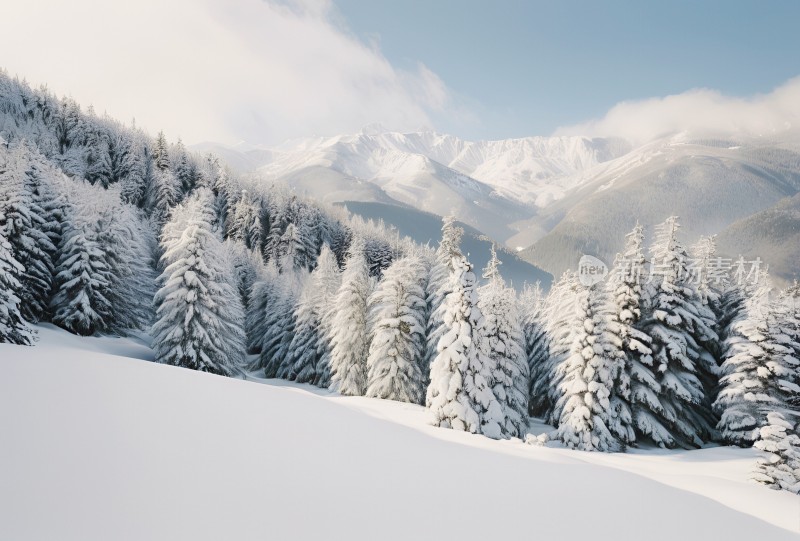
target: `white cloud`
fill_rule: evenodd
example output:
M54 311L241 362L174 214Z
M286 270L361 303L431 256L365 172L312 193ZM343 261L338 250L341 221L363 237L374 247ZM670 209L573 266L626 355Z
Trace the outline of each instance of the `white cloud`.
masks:
M379 122L393 129L412 129L431 124L431 117L449 114L450 92L438 76L423 65L412 71L396 70L376 48L366 45L342 29L330 1L197 0L110 2L106 0L29 0L4 6L0 26L0 66L36 85L46 84L57 94L69 94L84 105L92 104L96 110L126 121L135 117L138 124L153 132L163 128L171 138L180 136L190 143L211 140L230 142L273 143L291 137L354 131L369 123Z
M559 128L555 134L563 135L610 136L623 137L635 143L645 143L663 135L684 132L697 136L766 136L800 130L800 76L789 81L767 94L744 98L726 96L714 90L699 89L665 97L620 103L609 110L603 118L572 126Z

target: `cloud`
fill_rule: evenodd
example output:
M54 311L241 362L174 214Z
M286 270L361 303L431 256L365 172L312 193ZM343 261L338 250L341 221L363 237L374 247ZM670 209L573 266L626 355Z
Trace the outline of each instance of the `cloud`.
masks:
M557 129L556 135L615 136L625 138L632 142L642 144L665 135L684 132L697 136L767 136L800 131L800 77L790 80L769 93L746 98L726 96L714 90L698 89L665 97L619 103L600 119Z
M365 44L347 32L329 0L195 0L115 2L104 0L30 0L6 5L0 24L0 66L34 84L46 84L57 94L69 94L81 103L125 121L132 119L152 132L163 128L169 137L182 137L189 143L211 140L232 143L242 139L252 143L275 143L287 138L357 131L362 126L376 121L392 129L405 130L431 125L431 119L448 115L452 94L438 76L421 64L411 71L394 68L375 46Z

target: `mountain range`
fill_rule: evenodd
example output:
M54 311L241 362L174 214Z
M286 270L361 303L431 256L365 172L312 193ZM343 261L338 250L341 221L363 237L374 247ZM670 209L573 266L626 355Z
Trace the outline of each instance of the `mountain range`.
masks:
M639 221L651 235L653 226L673 214L680 216L685 241L690 244L701 235L718 234L719 254L728 257L760 257L770 264L770 273L780 284L797 277L800 259L800 140L791 136L704 137L689 133L670 134L639 146L621 139L573 136L540 137L474 142L435 132L397 133L372 125L355 134L293 140L271 148L225 147L211 143L197 145L194 150L215 152L239 172L250 171L267 182L287 183L298 191L330 203L347 203L355 211L377 207L353 203L388 205L438 215L455 214L459 220L514 250L523 258L555 276L576 265L582 253L594 255L610 263L623 244L625 234ZM396 225L405 234L403 222L415 220L412 212Z

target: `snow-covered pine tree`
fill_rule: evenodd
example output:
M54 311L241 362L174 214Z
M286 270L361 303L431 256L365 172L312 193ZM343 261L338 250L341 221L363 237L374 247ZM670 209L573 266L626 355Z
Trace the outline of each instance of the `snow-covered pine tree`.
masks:
M367 362L368 382L365 396L422 404L424 395L424 379L421 368L424 354L425 317L427 306L422 282L425 270L422 260L414 254L394 261L383 273L383 278L370 298L369 303L372 308L370 315L370 331L372 336Z
M105 130L99 129L90 129L87 134L86 146L87 148L86 157L87 161L86 174L86 179L91 184L98 184L104 188L108 188L112 180L112 170L109 152L109 135Z
M714 339L710 311L700 303L696 292L688 279L687 268L688 256L677 236L679 225L677 217L673 216L657 227L655 240L651 248L653 269L658 278L648 284L647 305L650 309L641 324L641 330L652 339L654 370L661 388L660 400L663 407L662 421L670 430L673 440L658 442L662 446L698 447L711 438L716 421L711 411L707 390L712 384L708 381L716 370L715 360L703 343Z
M642 318L644 288L645 256L643 250L644 235L642 226L637 223L633 230L627 235L624 251L616 256L614 264L608 283L614 318L617 324L619 338L626 356L626 365L612 399L618 401L614 407L618 409L620 417L624 418L623 408L629 408L636 437L642 435L658 444L672 440L669 428L658 419L665 411L660 401L661 387L654 372L651 344L651 338L639 329ZM620 435L620 439L625 443L631 444L634 440L625 438Z
M776 490L783 489L796 494L800 494L800 437L798 437L796 427L778 412L772 412L767 415L767 424L760 429L759 440L755 443L755 447L764 452L765 456L758 460L756 470L753 475L754 480Z
M8 151L4 149L0 150L0 227L4 228L15 260L21 265L22 270L16 277L21 287L17 292L23 317L28 321L37 322L45 316L52 287L54 271L52 256L55 252L55 248L47 234L48 224L46 212L40 205L36 192L36 172L30 165L32 158L31 152L26 148L25 143L21 142Z
M324 313L328 310L340 286L340 273L335 256L328 246L324 245L317 262L317 266L311 274L310 280L302 294L295 313L295 330L289 350L293 363L290 378L302 383L310 383L320 386L330 378L328 365L330 348Z
M35 335L24 320L20 312L20 301L18 295L21 285L16 278L25 269L14 259L11 246L6 239L5 228L0 225L0 343L7 343L21 345L32 345ZM0 208L0 218L4 217Z
M426 352L422 369L427 383L429 376L431 363L438 354L437 348L439 340L444 333L443 320L443 306L444 299L449 292L450 275L453 270L452 265L452 260L463 257L460 248L460 244L463 233L463 229L457 226L455 217L451 215L443 217L442 238L436 251L434 263L431 267L426 291L429 315L426 327Z
M480 339L479 345L492 373L492 388L504 412L505 420L501 428L504 436L523 437L527 428L529 383L530 375L525 352L524 338L521 325L521 317L517 309L517 301L515 291L508 287L499 272L500 263L494 244L491 249L491 257L482 275L488 282L478 289L478 306L483 318L479 329Z
M588 290L580 284L575 273L567 270L551 289L544 307L544 327L547 338L548 353L545 362L531 367L531 388L529 408L532 415L542 418L555 425L560 417L558 406L560 396L559 385L565 374L558 369L569 356L577 333L581 331L582 319L582 297L588 295Z
M799 414L792 405L800 394L800 360L794 355L798 339L793 328L796 323L793 313L783 298L770 299L770 290L763 286L746 303L746 316L735 323L732 334L726 345L726 357L722 366L723 376L720 381L722 387L713 406L721 418L717 426L724 442L736 445L751 446L758 438L761 430L767 423L767 414L776 413L796 424Z
M180 201L180 193L177 179L171 171L167 169L160 169L156 168L153 172L153 176L149 200L149 206L152 210L152 216L157 223L163 223L167 221L171 210Z
M479 332L483 317L477 305L478 301L475 285L476 279L470 264L463 255L453 257L450 267L453 269L445 286L448 292L441 306L443 331L437 347L438 352L431 365L430 380L426 396L426 405L429 411L430 421L434 426L482 434L495 439L502 438L506 420L504 411L493 390L490 361L481 353Z
M549 352L548 338L544 326L544 307L545 299L539 283L532 285L526 283L519 298L519 310L521 314L523 332L525 339L525 349L529 375L528 380L528 415L532 414L531 404L534 396L534 380L529 374L539 373L540 367L547 363Z
M620 375L625 369L625 355L623 351L615 316L602 283L589 288L588 295L581 295L578 308L582 315L579 330L574 336L570 356L559 366L559 371L564 376L559 385L561 396L556 408L560 413L556 435L567 447L590 451L614 452L624 450L626 444L632 437L630 413L626 408L621 412L615 409L612 400L617 388Z
M262 231L261 232L262 225L260 217L260 204L252 198L246 190L243 190L238 201L234 204L229 226L228 235L231 238L243 242L246 247L250 249L254 249L258 248L260 242Z
M146 328L152 321L152 302L155 279L152 263L153 257L149 251L147 242L150 232L144 227L129 207L116 204L101 211L96 227L98 246L103 254L103 259L109 271L109 283L104 295L114 309L106 319L106 331L117 334L125 334L128 330Z
M73 216L63 235L59 249L60 257L56 266L55 294L51 302L52 322L75 334L90 335L107 330L113 307L107 295L113 283L113 277L105 259L105 254L101 248L95 227L73 208Z
M291 342L295 322L294 315L296 300L296 293L299 289L299 283L298 276L291 269L277 274L272 285L272 289L267 291L272 296L267 303L263 322L264 334L259 358L253 368L263 370L264 376L270 378L278 377L281 366L288 363L288 348ZM283 268L287 268L290 264L285 263Z
M246 320L247 350L249 354L261 354L265 337L271 321L269 316L273 314L270 309L277 301L278 297L276 288L278 283L278 269L274 261L270 261L260 272L257 280L252 286L249 296L250 300L247 311ZM254 369L263 368L257 364Z
M213 200L210 191L202 189L176 211L174 220L182 220L186 225L179 237L165 239L163 260L168 263L160 279L162 287L155 295L156 319L152 332L155 355L158 362L224 375L231 375L243 363L245 350L242 307L237 293L232 285L230 265L224 260L221 243L214 234L207 218Z
M349 253L342 276L342 284L333 302L333 309L330 320L331 354L330 361L331 383L330 388L342 394L361 396L366 392L367 382L367 369L366 364L368 351L367 304L372 287L364 251L365 242L363 237L356 235L350 244Z

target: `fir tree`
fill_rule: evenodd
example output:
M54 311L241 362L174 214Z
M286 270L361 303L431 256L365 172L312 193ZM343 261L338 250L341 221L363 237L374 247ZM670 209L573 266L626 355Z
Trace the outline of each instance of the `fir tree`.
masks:
M107 295L111 287L113 279L97 237L97 233L93 226L80 220L74 220L64 233L59 250L60 256L56 269L56 293L51 302L54 323L75 334L90 335L107 330L113 307Z
M620 418L625 418L624 408L629 408L636 436L641 435L657 443L671 441L670 430L659 418L665 412L660 400L661 388L654 370L650 337L638 328L642 320L645 259L643 248L644 232L638 223L626 237L625 251L616 257L608 286L613 306L612 316L617 322L618 336L626 356L626 365L614 393ZM625 438L618 432L623 443L632 443L635 438Z
M224 259L221 244L211 231L211 225L205 217L208 213L196 207L210 208L212 201L210 192L201 189L177 214L176 220L185 220L186 225L179 237L165 239L163 260L167 265L160 279L163 287L155 294L156 318L152 333L157 362L230 376L244 361L243 311L237 294L231 283L230 268Z
M763 288L746 303L746 316L734 325L733 332L726 345L726 357L722 367L724 375L721 380L722 388L713 406L721 417L718 425L723 441L740 446L751 446L758 438L761 430L767 423L767 415L774 412L788 419L795 419L798 414L793 407L793 403L800 394L800 360L794 355L798 339L793 328L796 323L794 315L783 299L769 299L769 289Z
M522 315L522 326L525 339L525 349L529 375L528 380L528 414L533 415L532 404L536 403L534 396L534 385L535 381L531 374L540 374L540 368L548 362L549 350L548 337L544 327L544 306L545 300L540 286L538 282L534 285L526 284L519 299L520 311Z
M642 329L652 340L654 368L661 391L660 399L663 410L661 421L670 428L672 438L657 444L671 447L676 446L698 447L710 439L715 422L707 392L710 385L707 381L715 369L715 361L703 344L714 337L708 310L698 304L696 293L687 281L687 267L688 255L677 237L678 224L677 217L672 216L657 229L656 239L651 250L655 274L661 277L652 283L648 296L650 311L642 323Z
M32 156L22 143L7 152L0 150L0 227L4 227L15 259L23 269L17 277L21 287L18 292L23 317L28 321L37 322L44 317L47 307L52 286L54 271L52 257L55 252L55 248L47 234L48 222L45 210L41 207L35 190L39 180L36 176L39 171L29 165L32 160Z
M764 452L765 456L758 460L756 470L753 475L753 479L774 489L783 489L796 494L800 494L800 438L797 434L796 428L778 412L770 412L767 417L767 424L760 429L759 440L755 443L755 447Z
M505 421L503 409L493 390L490 361L481 353L479 329L483 325L475 287L475 276L468 261L462 256L453 258L450 266L453 270L445 287L448 291L441 308L443 331L437 347L437 355L431 364L430 383L427 390L426 401L431 424L445 428L483 434L492 438L502 438Z
M579 283L575 274L571 272L565 272L559 280L552 288L544 307L544 326L547 337L548 353L545 362L531 366L531 388L529 409L532 415L544 418L548 422L556 425L561 415L559 410L560 384L565 374L560 369L570 354L575 337L579 333L582 314L581 310L583 298L588 294L588 290Z
M325 244L318 259L317 264L298 304L295 316L296 324L294 336L289 350L293 363L291 378L302 383L310 383L321 386L323 382L329 379L329 371L328 367L330 348L324 314L330 305L340 286L340 274L334 253Z
M383 278L370 299L370 305L374 306L370 316L372 337L367 361L368 381L366 396L422 404L424 394L424 379L421 368L424 352L425 316L426 306L422 281L425 269L421 259L414 255L394 261L383 274Z
M450 275L453 270L452 261L463 256L459 247L463 233L463 229L457 226L454 216L443 217L442 238L436 251L435 262L432 266L426 292L429 309L429 316L426 328L426 346L425 361L422 367L423 373L427 379L432 361L438 354L437 348L439 340L444 333L443 320L443 302L449 291Z
M330 324L331 348L330 366L331 378L331 389L346 395L365 395L367 384L367 370L366 363L368 351L367 316L367 304L371 286L369 274L364 254L364 239L357 236L350 245L350 254L346 262L342 277L342 284L333 302L334 310Z
M21 285L15 278L23 272L22 266L15 260L11 251L11 246L6 239L4 227L0 227L0 343L7 343L21 345L32 345L35 336L24 320L20 312L20 301L18 295ZM0 210L0 219L4 216Z
M579 330L575 336L570 355L562 364L559 370L564 375L559 387L562 394L557 407L560 413L556 435L568 447L589 451L602 451L611 452L624 450L626 442L632 438L630 413L625 409L621 412L616 409L612 401L620 375L625 370L625 355L622 349L622 344L614 327L617 323L601 284L597 284L585 295L581 295L579 308L581 315Z
M491 251L491 258L483 274L488 283L478 289L479 299L478 307L483 317L482 324L479 329L481 350L493 373L492 378L493 391L503 409L505 419L501 428L503 436L523 437L527 426L529 383L530 375L526 357L520 316L517 310L517 301L515 292L506 285L499 272L500 261L493 244Z

